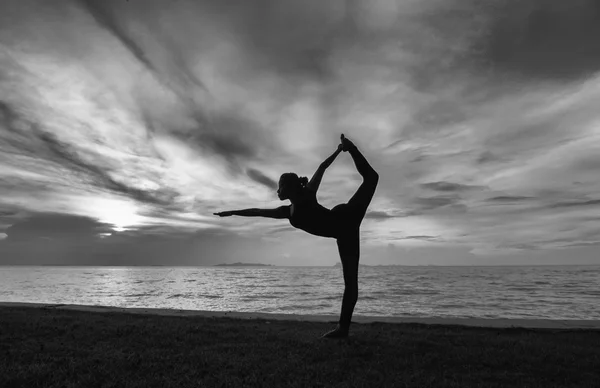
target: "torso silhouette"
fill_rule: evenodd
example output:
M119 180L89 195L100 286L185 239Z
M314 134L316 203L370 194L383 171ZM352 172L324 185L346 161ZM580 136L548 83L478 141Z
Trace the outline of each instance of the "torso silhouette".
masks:
M289 215L290 224L295 227L303 230L311 234L323 237L336 238L339 236L344 226L341 218L331 211L318 203L316 197L316 192L309 189L304 189L301 198L296 203L289 206Z

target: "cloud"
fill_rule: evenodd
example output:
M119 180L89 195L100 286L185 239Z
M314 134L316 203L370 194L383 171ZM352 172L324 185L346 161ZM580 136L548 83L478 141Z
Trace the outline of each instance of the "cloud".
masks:
M95 184L120 194L124 194L142 202L146 202L160 204L170 204L177 197L178 193L172 190L165 189L153 190L142 190L117 181L110 176L110 171L111 167L92 164L85 161L68 145L63 143L51 134L46 133L42 133L39 137L45 144L53 157L57 158L59 163L70 168L75 171L80 171L86 173L90 177L95 180Z
M483 151L476 160L477 165L478 164L482 164L498 162L503 160L504 159L496 155L489 151Z
M423 240L430 241L438 239L438 237L436 236L408 236L404 237L398 239L402 240L400 239L412 240L410 239L419 240Z
M209 122L205 124L204 128L210 128L210 131L199 126L189 131L172 131L171 135L183 141L189 146L202 152L211 152L229 162L234 171L239 171L242 165L250 161L258 160L261 153L268 153L274 143L264 136L263 131L258 124L238 113L226 112L212 115Z
M87 260L144 262L144 254L157 262L182 244L181 263L211 262L209 258L197 259L201 251L216 255L273 254L281 258L280 252L306 251L312 257L329 250L294 233L281 221L212 217L213 211L253 207L277 207L274 178L287 171L313 171L336 147L341 131L354 141L380 175L379 186L362 227L364 245L389 244L425 250L434 244L442 261L444 249L457 251L454 260L469 252L485 255L485 260L561 248L571 244L593 244L597 221L589 219L591 209L598 205L598 101L600 97L600 52L594 40L599 31L597 1L577 0L576 7L557 0L345 1L180 1L167 5L162 1L80 0L51 5L39 0L0 2L0 209L16 213L0 217L0 230L13 228L1 244L16 236L23 215L56 212L127 230L94 241L86 255L85 245L71 250ZM329 208L350 198L362 181L347 153L329 168L320 187L319 198ZM35 250L56 252L78 244L37 239ZM266 249L257 231L269 235L275 247ZM62 236L77 232L66 228Z
M267 188L276 190L278 187L278 183L266 176L261 172L255 169L250 168L246 170L246 171L249 177L257 182L262 184L267 187Z
M429 210L451 205L456 205L460 203L460 198L456 196L435 196L431 197L419 197L415 198L414 202L419 206L420 210Z
M597 72L600 67L600 51L595 38L600 32L600 22L599 3L594 0L581 0L568 4L559 0L528 0L526 1L495 1L489 6L490 12L495 12L490 23L489 33L483 36L480 44L481 54L496 69L515 73L524 78L572 81L576 79L584 79Z
M401 211L389 212L383 211L373 210L367 212L365 216L366 219L382 220L394 218L401 218L405 217L418 216L420 213L417 211Z
M449 192L458 192L472 190L482 190L486 188L482 186L470 185L458 184L458 183L439 181L441 182L433 182L421 184L421 187L432 190L436 191Z
M34 241L41 238L77 240L96 237L103 233L108 233L112 232L112 225L106 223L102 223L88 217L70 215L66 214L51 213L45 214L37 214L15 223L6 229L6 242L20 241L21 242Z
M130 36L117 19L116 14L116 6L121 5L125 5L125 3L111 1L99 2L87 0L79 0L79 3L92 15L99 25L106 29L110 33L114 35L137 59L153 72L158 72L154 65L147 56L142 47Z
M548 207L552 208L558 208L581 207L596 206L600 205L600 199L596 199L592 200L582 201L564 202L561 202L553 204Z
M501 196L497 196L490 198L486 199L486 201L491 202L497 202L501 203L510 202L520 202L535 199L534 197L520 196L510 196L505 195Z
M190 71L176 45L169 45L167 41L162 48L167 50L169 60L164 64L165 57L161 56L157 61L157 52L148 50L127 27L129 23L120 15L126 15L130 17L141 10L128 2L116 1L112 0L101 2L89 0L78 0L82 7L87 10L97 23L121 42L124 47L155 76L160 83L174 92L184 99L192 101L192 97L187 92L185 82L189 82L196 87L206 90L202 82ZM151 12L145 11L146 21L153 21ZM154 24L152 30L161 30L159 24ZM163 40L169 39L163 32ZM174 71L170 71L169 67L175 67ZM154 8L151 4L149 8Z
M342 1L334 0L327 3L311 0L300 3L290 0L275 1L269 0L260 0L251 4L243 1L235 1L231 4L226 4L216 1L203 2L207 9L229 28L241 32L234 37L243 49L244 56L247 60L244 65L262 72L272 72L291 81L302 82L301 78L325 82L334 75L330 58L336 47L336 40L343 33L340 29L347 5Z
M370 219L384 219L391 218L394 216L387 213L388 212L380 211L368 211L365 216L365 218Z

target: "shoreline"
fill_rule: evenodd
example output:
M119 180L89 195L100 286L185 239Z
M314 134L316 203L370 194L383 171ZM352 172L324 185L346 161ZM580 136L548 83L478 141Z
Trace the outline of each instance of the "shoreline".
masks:
M293 321L322 322L336 323L338 319L338 315L311 315L247 312L222 311L189 310L158 308L120 307L93 305L59 304L16 302L0 302L0 307L23 307L41 309L75 310L85 312L138 314L147 315L172 316L192 317L197 316L207 318L227 318ZM558 329L593 329L600 330L600 320L557 320L545 319L471 318L386 317L374 316L361 316L353 316L352 322L357 324L380 323L393 323L397 324L414 323L432 325L453 325L498 328L535 328Z

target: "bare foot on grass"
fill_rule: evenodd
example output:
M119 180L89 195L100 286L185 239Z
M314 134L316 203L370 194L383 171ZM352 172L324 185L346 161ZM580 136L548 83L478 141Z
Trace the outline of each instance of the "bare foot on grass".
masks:
M332 339L343 338L347 338L348 336L349 330L343 328L338 325L335 329L323 335L321 338L328 338Z

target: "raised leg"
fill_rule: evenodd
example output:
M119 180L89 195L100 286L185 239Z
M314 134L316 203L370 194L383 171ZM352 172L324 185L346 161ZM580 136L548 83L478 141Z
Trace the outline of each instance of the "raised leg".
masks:
M379 179L379 175L370 165L355 145L351 145L348 150L353 160L358 171L363 178L363 182L356 192L348 202L348 204L354 208L357 214L357 217L362 221L368 207L374 195Z
M358 171L362 176L365 180L370 178L374 179L378 177L377 173L368 162L360 152L356 146L349 140L347 138L343 138L344 149L348 151L351 155Z

